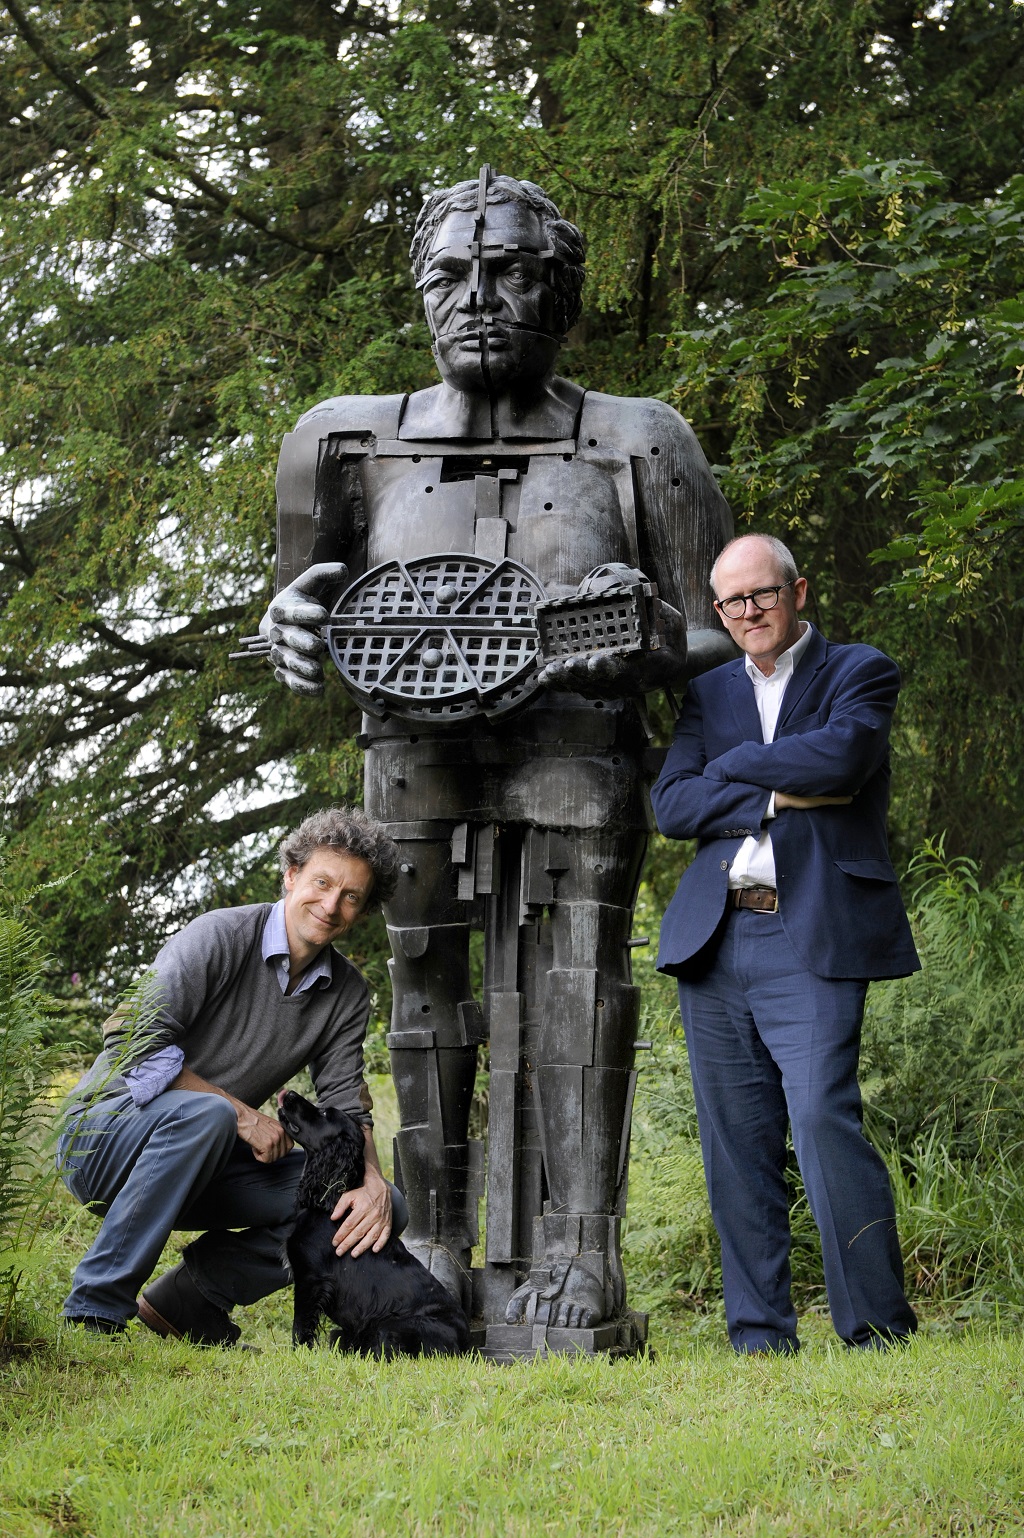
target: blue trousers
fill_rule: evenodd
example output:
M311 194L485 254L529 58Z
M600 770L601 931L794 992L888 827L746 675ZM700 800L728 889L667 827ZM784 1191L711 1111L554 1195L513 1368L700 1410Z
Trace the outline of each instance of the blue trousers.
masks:
M172 1230L206 1230L182 1252L191 1278L207 1300L228 1311L236 1304L249 1304L289 1284L291 1279L282 1252L294 1210L305 1155L296 1148L274 1163L261 1164L237 1134L236 1112L228 1101L216 1095L169 1089L138 1110L127 1092L107 1098L72 1122L58 1141L57 1158L63 1181L75 1197L104 1219L95 1240L76 1269L63 1312L70 1317L93 1315L120 1322L137 1315L137 1294L150 1277ZM408 1218L403 1197L392 1187L394 1232L401 1232Z
M796 1315L791 1301L789 1202L785 1177L787 1124L821 1241L828 1298L836 1332L850 1346L872 1348L907 1336L916 1329L916 1317L907 1301L890 1184L883 1161L864 1137L857 1072L866 982L826 979L807 971L786 938L779 915L743 909L728 912L714 956L700 977L679 981L680 1004L692 1071L703 1157L712 1212L721 1241L724 1295L730 1341L738 1352L797 1350Z

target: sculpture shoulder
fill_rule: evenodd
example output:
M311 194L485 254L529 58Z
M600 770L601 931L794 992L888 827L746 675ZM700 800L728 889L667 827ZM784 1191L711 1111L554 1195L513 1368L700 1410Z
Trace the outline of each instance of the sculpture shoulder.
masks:
M353 434L364 433L391 439L396 438L406 397L404 393L389 395L345 395L328 398L318 403L303 414L296 425L296 433L308 428L315 428L319 437L333 433Z
M589 390L584 399L580 428L581 439L595 438L633 456L645 458L658 457L668 449L703 455L693 430L682 416L670 405L656 398L622 397Z

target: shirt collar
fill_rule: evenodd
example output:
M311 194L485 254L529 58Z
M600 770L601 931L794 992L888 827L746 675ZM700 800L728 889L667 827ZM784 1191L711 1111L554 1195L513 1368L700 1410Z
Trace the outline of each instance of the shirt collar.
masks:
M288 970L290 956L285 917L285 903L283 897L275 903L268 916L262 938L262 955L265 962L274 962L279 972ZM303 971L299 991L303 991L318 981L325 987L332 979L331 947L327 945Z
M804 622L803 632L794 644L783 652L777 660L774 673L766 677L750 656L745 658L745 670L754 684L762 686L787 681L810 642L814 627L808 622Z

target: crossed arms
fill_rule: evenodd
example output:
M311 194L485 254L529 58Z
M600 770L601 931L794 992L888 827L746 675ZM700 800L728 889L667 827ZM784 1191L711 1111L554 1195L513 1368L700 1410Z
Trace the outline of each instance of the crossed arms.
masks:
M826 718L812 717L807 730L776 738L770 745L746 740L710 759L707 755L703 680L689 688L662 773L651 794L659 829L669 837L706 839L759 833L774 791L776 812L793 807L804 809L848 802L883 764L900 681L898 667L880 652L868 651L849 669L828 701Z

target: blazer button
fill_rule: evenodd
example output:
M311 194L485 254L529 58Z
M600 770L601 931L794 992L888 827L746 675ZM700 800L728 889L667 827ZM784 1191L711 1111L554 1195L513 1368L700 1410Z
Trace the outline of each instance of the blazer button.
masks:
M725 860L720 861L720 869L724 871L728 870L729 866L729 862Z

